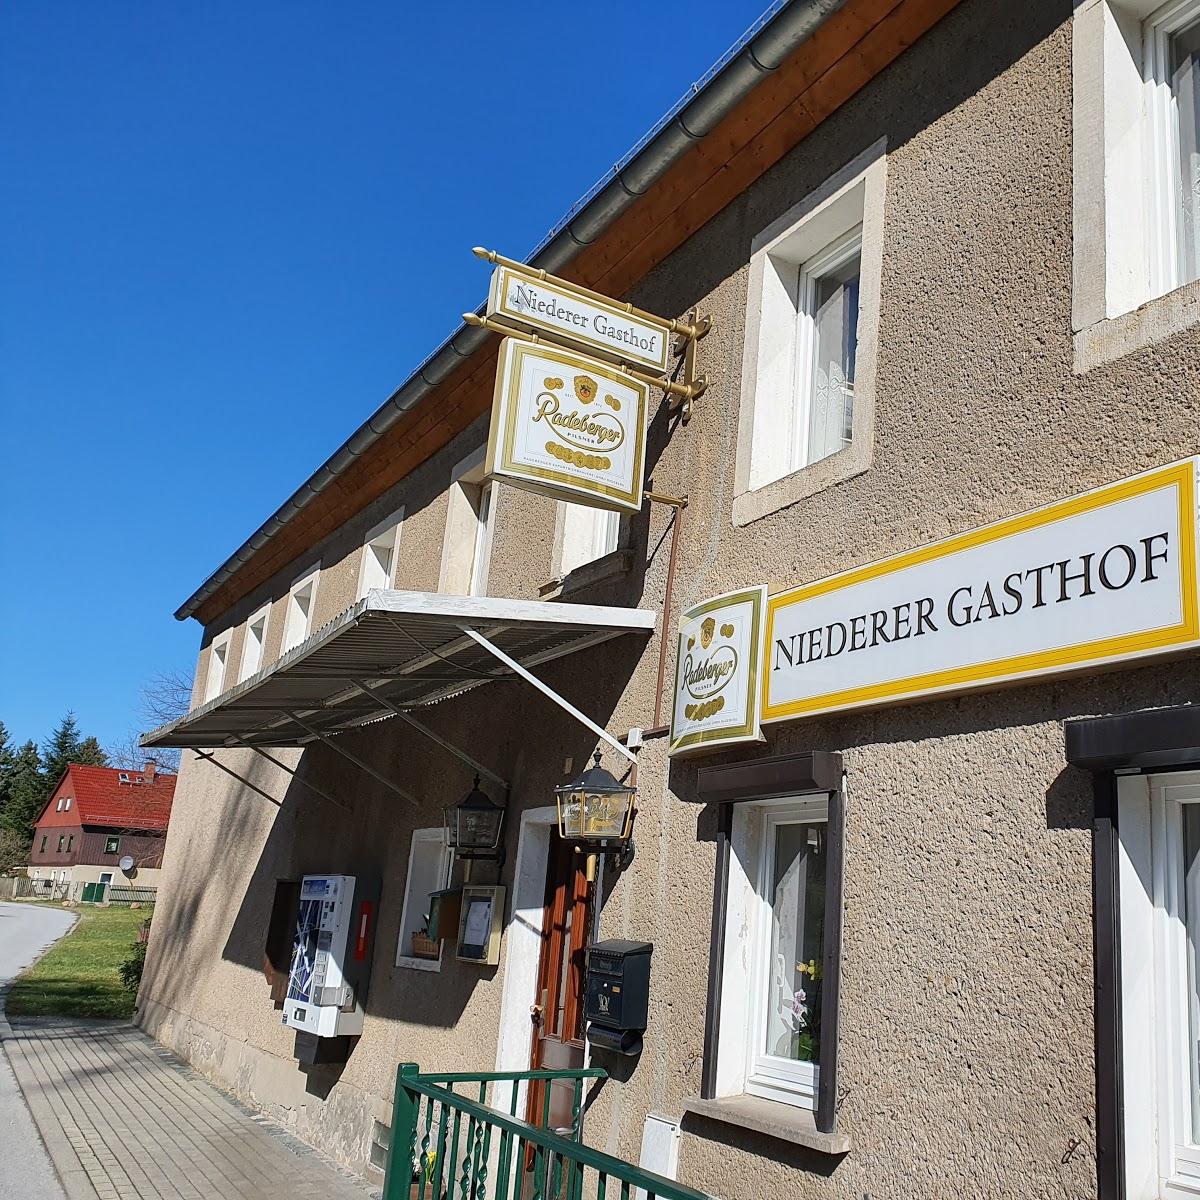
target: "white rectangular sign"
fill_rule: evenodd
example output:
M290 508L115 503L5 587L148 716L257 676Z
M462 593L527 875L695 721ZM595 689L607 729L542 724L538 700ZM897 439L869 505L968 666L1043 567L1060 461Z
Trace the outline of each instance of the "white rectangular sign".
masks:
M629 313L616 301L609 302L581 296L551 280L541 280L507 266L498 266L492 276L486 313L502 320L557 334L579 344L586 351L600 351L635 366L665 372L670 360L670 324L641 314Z
M898 556L769 597L767 608L762 713L764 723L1064 672L1198 646L1196 459L1188 459Z
M561 499L619 511L636 512L641 508L649 387L613 367L572 351L505 337L500 349L486 466L487 473L525 489L548 494Z
M766 587L757 586L715 597L680 614L674 698L669 754L674 755L762 739L759 720L759 674L761 659L761 640Z

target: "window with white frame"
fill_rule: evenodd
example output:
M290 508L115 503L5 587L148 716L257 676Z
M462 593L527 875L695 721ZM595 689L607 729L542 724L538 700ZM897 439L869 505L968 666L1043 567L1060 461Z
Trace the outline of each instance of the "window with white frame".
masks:
M319 571L314 571L293 585L286 600L281 656L299 645L307 638L311 630L315 606Z
M247 622L243 647L239 682L245 680L262 668L264 655L266 635L270 611L269 602L253 613Z
M445 842L444 830L441 826L414 830L411 843L395 965L421 970L440 971L441 946L439 942L435 957L429 957L427 948L413 945L413 934L425 937L430 908L429 895L447 887L452 864L451 853Z
M826 238L828 221L814 230L807 221L779 241L766 258L759 339L758 380L756 385L750 487L757 488L797 471L849 446L853 435L854 386L857 354L862 228L861 202L843 206L842 218L831 225L839 230Z
M870 469L874 443L874 407L887 167L886 144L881 138L781 215L752 240L741 385L733 515L739 527Z
M456 464L451 474L439 588L442 593L479 596L486 595L498 496L497 490L484 474L484 449L482 447Z
M205 685L204 702L209 702L219 695L224 689L225 678L232 631L227 631L210 643L208 667Z
M372 529L365 538L359 575L358 598L363 598L371 589L390 589L395 587L399 556L399 546L404 509L402 509Z
M1122 1061L1125 1123L1125 1194L1129 1200L1180 1200L1200 1194L1200 771L1118 778L1118 797Z
M617 549L620 529L620 514L580 504L559 502L559 547L557 576L566 576L572 571L591 562L604 557Z
M71 807L72 802L72 798L68 796L64 798L64 806L63 804L64 811L69 811Z
M1075 7L1073 31L1074 89L1074 265L1073 326L1078 332L1104 319L1119 317L1200 278L1200 0L1084 0ZM1160 318L1129 334L1151 339L1175 332L1176 321ZM1126 339L1116 341L1108 356L1138 348Z
M1200 277L1200 61L1200 0L1175 0L1152 14L1144 28L1144 74L1147 84L1150 127L1151 226L1151 294L1160 294Z
M820 1068L829 800L823 795L739 804L732 822L724 955L724 980L746 980L746 986L726 987L721 992L717 1095L747 1094L804 1108L815 1108Z

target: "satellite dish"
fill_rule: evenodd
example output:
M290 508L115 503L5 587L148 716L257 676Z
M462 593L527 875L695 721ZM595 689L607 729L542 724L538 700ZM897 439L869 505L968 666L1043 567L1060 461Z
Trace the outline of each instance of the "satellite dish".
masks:
M134 867L135 864L133 856L126 854L119 861L119 866L122 871L128 874Z

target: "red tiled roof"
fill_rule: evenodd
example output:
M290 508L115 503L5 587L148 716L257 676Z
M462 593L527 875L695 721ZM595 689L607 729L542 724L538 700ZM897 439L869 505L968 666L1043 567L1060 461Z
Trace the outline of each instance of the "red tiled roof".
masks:
M159 772L152 781L138 783L133 781L146 778L139 771L75 764L70 764L63 779L55 790L55 796L73 794L79 823L144 830L166 830L169 821L177 777L173 774ZM121 782L122 774L130 782Z

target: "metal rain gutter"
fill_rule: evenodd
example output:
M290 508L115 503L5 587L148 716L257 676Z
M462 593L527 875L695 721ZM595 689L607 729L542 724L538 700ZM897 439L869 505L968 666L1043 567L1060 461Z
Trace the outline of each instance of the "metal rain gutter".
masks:
M619 216L781 64L847 0L777 0L631 151L571 208L529 257L530 264L556 274L566 267L582 248L594 243ZM232 576L406 414L485 343L489 331L463 324L437 348L365 423L215 572L175 611L176 620L186 620Z

